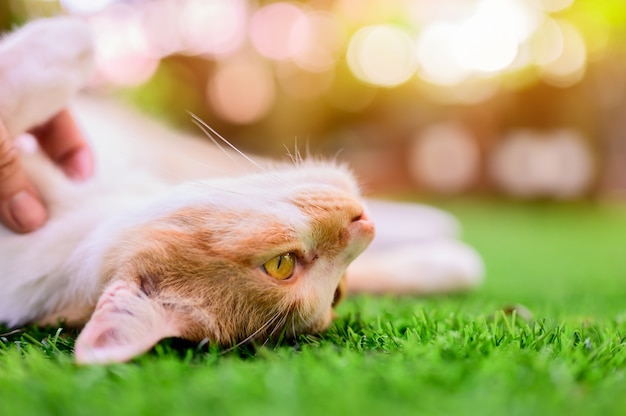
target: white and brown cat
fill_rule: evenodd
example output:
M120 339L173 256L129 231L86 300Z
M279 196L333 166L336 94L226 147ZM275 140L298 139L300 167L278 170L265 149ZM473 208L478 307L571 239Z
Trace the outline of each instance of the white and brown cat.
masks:
M218 148L204 140L175 133L120 106L74 95L86 80L93 61L89 27L68 17L34 21L0 41L0 116L13 137L46 120L73 100L73 111L93 145L99 166L95 178L82 184L70 181L36 150L24 151L24 165L50 209L49 223L34 233L20 236L0 227L0 321L12 327L32 323L54 323L63 319L68 325L85 326L76 341L75 353L78 363L125 361L145 351L167 336L232 346L250 339L266 340L282 332L288 336L323 331L331 324L332 309L344 292L431 293L466 289L475 286L482 277L482 263L475 251L455 239L458 226L451 216L429 207L369 201L366 208L355 179L346 168L332 163L297 160L285 164L252 159ZM357 259L374 237L372 217L376 220L378 237L365 254Z

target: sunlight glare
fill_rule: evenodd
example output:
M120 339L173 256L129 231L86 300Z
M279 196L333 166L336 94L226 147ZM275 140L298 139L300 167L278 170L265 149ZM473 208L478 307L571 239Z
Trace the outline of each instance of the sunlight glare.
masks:
M524 42L531 36L542 22L544 17L543 13L536 7L535 1L527 0L482 0L477 7L476 14L482 16L493 21L499 21L502 25L507 27L515 33L519 42Z
M443 22L435 22L426 26L422 31L418 39L417 50L417 55L420 66L419 71L420 77L431 83L441 85L454 85L463 81L469 77L471 73L468 69L461 65L458 55L457 50L460 28L458 24Z
M518 51L518 42L516 29L498 16L483 12L474 15L463 24L456 48L462 65L467 69L485 72L497 72L506 68L514 61Z

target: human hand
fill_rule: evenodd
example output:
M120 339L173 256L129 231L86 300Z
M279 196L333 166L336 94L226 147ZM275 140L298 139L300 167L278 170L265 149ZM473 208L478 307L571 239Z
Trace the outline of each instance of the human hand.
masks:
M31 232L43 226L47 219L47 211L37 191L28 178L22 167L19 154L7 132L2 120L0 120L0 222L15 232L24 233ZM77 180L85 180L93 174L93 160L90 148L81 133L72 117L67 110L63 110L46 123L29 131L37 140L41 148L48 157L63 170L68 177Z

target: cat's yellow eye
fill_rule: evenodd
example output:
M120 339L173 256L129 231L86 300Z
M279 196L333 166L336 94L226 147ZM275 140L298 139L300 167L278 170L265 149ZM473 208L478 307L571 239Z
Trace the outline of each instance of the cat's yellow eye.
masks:
M273 258L268 261L262 266L264 271L271 277L280 280L285 280L289 278L293 275L295 269L296 263L296 259L294 253L285 253L287 254L282 254Z

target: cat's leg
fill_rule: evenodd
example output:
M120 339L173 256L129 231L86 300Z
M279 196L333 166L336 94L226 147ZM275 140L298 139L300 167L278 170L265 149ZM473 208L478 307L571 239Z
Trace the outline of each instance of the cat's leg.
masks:
M475 250L460 241L452 240L432 240L410 243L404 243L382 249L368 249L351 264L347 271L347 285L349 293L434 294L463 291L475 287L482 281L484 270L482 260Z
M460 233L460 224L455 217L444 211L427 205L412 203L395 202L372 199L366 199L367 212L374 222L376 229L376 237L369 247L373 249L381 249L403 243L412 243L437 239L456 239Z
M66 106L71 96L77 92L86 82L93 64L93 42L90 28L79 20L63 17L33 21L0 40L0 79L2 83L0 94L0 115L11 138L48 120Z

